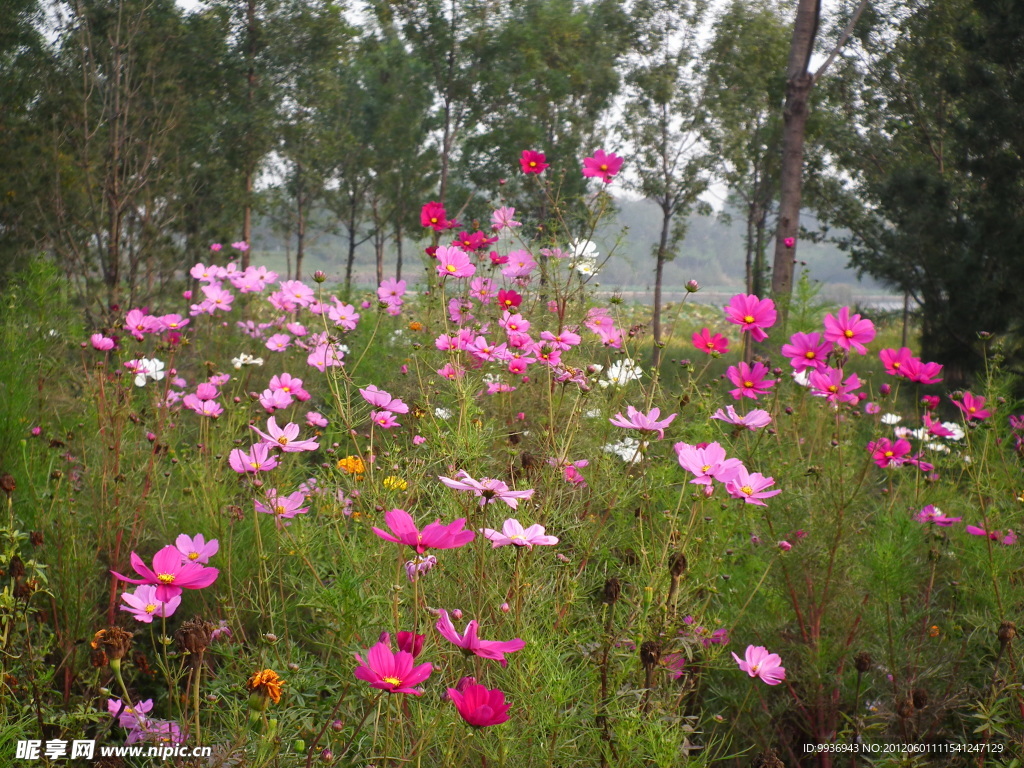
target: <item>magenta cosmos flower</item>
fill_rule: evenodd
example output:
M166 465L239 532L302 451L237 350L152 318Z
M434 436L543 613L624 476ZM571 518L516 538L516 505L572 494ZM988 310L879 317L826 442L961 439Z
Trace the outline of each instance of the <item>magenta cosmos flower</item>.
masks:
M953 404L962 411L967 420L977 419L982 421L991 415L991 411L984 409L986 399L980 396L976 396L969 392L963 392L962 401L952 400Z
M941 375L943 366L934 362L922 362L919 358L911 357L902 367L903 374L909 381L928 385L938 383L942 381Z
M819 333L803 333L797 332L791 337L790 343L782 346L781 350L782 354L790 359L793 369L798 372L808 369L819 370L825 366L828 354L831 350L831 343L823 342Z
M277 488L271 488L266 491L266 503L254 499L254 507L257 512L273 515L279 528L291 524L283 521L289 520L300 514L305 514L309 511L309 506L303 506L306 502L306 495L300 490L287 495L278 493Z
M710 330L706 327L693 334L692 339L693 346L706 354L715 355L726 354L728 351L728 339L721 334L711 334Z
M508 641L487 641L479 639L477 635L478 623L475 619L470 621L464 633L460 635L449 617L448 612L442 609L436 627L441 635L468 654L472 654L482 658L499 661L502 667L508 666L504 654L518 651L525 647L525 641L518 638Z
M253 426L249 427L262 438L264 444L278 448L285 452L298 452L315 450L320 447L316 439L298 440L300 426L296 423L289 423L283 428L279 427L274 416L271 416L267 423L268 434Z
M738 415L734 407L730 405L726 407L725 411L719 408L711 418L724 421L739 427L745 427L753 431L766 426L773 420L767 411L760 409L753 409L745 415Z
M1004 537L1001 531L987 531L982 528L970 525L968 525L964 528L969 535L987 537L992 540L997 541L1004 545L1010 546L1017 542L1017 536L1011 529Z
M482 534L492 542L492 548L508 545L523 546L531 549L535 545L556 545L560 540L556 537L545 534L545 527L538 524L532 525L528 528L524 529L517 519L511 518L505 521L501 532L487 528L482 529Z
M472 276L477 269L466 253L458 247L450 246L439 246L435 254L438 263L436 267L437 273L442 277L466 278Z
M879 353L879 358L885 368L887 374L895 376L904 376L906 371L906 367L912 358L911 349L904 347L898 349L892 348L882 349Z
M368 682L372 687L392 693L407 693L419 696L424 691L413 687L429 678L433 668L431 662L415 666L413 654L403 651L393 652L387 643L379 642L368 650L365 662L359 654L354 655L359 665L354 672L355 678Z
M774 302L770 299L760 299L755 295L738 294L733 296L728 305L724 309L729 322L739 325L741 332L749 332L753 340L759 342L767 338L764 329L771 327L776 321L777 315Z
M961 521L961 517L954 518L948 517L938 508L933 505L927 505L914 515L915 522L928 523L943 527L947 527Z
M745 503L762 506L768 506L761 500L781 493L781 489L765 490L775 483L773 477L765 477L759 473L748 473L745 467L739 466L731 479L726 482L726 491L734 498L743 499Z
M865 345L873 340L876 332L872 322L862 318L858 313L850 317L850 307L842 307L836 315L827 314L824 319L825 332L824 336L827 341L835 343L847 350L852 349L863 355L867 352Z
M542 153L530 150L524 150L520 158L520 165L524 174L541 174L549 165L546 161L546 156Z
M466 723L475 727L486 727L500 724L506 722L509 718L508 712L510 705L505 702L504 693L498 689L488 689L480 684L469 682L464 685L461 692L455 688L447 688L449 697Z
M115 571L110 571L120 580L134 584L148 584L156 586L155 599L161 602L167 602L181 594L183 589L200 589L209 586L218 578L219 570L214 568L208 568L190 561L183 562L181 552L174 546L165 546L154 555L152 569L149 568L135 552L131 553L130 561L134 570L144 578L131 579Z
M602 150L596 150L593 157L584 158L582 174L586 177L601 178L604 183L610 183L620 170L624 159L611 153L607 153Z
M658 434L658 439L664 439L664 431L678 415L673 413L663 420L659 420L660 409L656 407L652 408L647 414L639 411L632 406L627 406L627 418L619 413L609 420L613 425L623 428Z
M443 476L438 477L448 487L458 490L472 491L481 498L480 507L493 502L496 499L500 499L513 509L517 509L519 499L529 499L534 493L534 489L519 491L510 490L504 482L489 478L483 478L478 481L469 476L464 470L456 473L455 479Z
M826 368L825 369L813 370L809 373L809 383L813 396L823 397L836 406L840 402L856 403L860 399L853 391L862 385L856 373L850 375L844 382L842 378L844 372L840 369Z
M869 442L866 449L872 454L872 459L876 465L883 468L891 466L900 466L907 462L907 458L911 451L911 444L906 440L901 438L893 442L886 438L880 438L879 440Z
M454 226L454 222L450 222L446 218L445 208L439 202L431 201L424 205L421 210L421 225L439 232Z
M463 530L466 522L464 517L443 526L438 519L424 527L422 531L417 528L412 518L405 510L393 509L385 514L385 522L393 533L388 533L376 527L372 529L377 536L386 540L407 545L414 548L418 554L422 554L428 549L448 549L461 547L476 538L473 530Z
M752 677L757 677L769 685L776 685L785 680L785 668L781 666L781 659L779 655L769 652L765 647L749 645L746 649L744 659L740 659L734 652L732 654L740 669L746 672Z
M278 462L277 458L270 455L270 449L264 442L253 446L248 453L240 449L233 449L229 455L229 464L233 470L239 473L254 473L271 470L277 466Z
M739 400L742 396L755 400L761 395L766 393L777 381L766 379L769 369L761 363L755 363L752 367L743 361L734 366L730 366L727 370L727 377L736 387L729 391L733 398Z

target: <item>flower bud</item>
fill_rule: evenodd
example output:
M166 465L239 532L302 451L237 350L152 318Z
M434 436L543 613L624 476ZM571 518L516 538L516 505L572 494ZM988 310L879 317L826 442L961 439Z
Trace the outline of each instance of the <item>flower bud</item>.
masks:
M316 270L313 275L313 281L317 283L322 283L326 281L327 277L325 272L321 270Z

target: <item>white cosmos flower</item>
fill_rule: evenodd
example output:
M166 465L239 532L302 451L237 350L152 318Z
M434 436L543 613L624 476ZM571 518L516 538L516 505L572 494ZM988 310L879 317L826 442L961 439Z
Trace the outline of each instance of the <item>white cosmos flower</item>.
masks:
M587 276L591 276L596 275L599 271L597 268L597 261L599 254L596 249L596 245L592 241L586 240L575 240L570 245L572 252L572 259L571 266L582 275Z
M887 413L881 416L881 423L887 425L895 425L899 423L902 419L900 415L892 413Z
M644 450L647 446L647 442L641 442L638 438L627 437L615 443L608 444L602 447L603 451L617 455L624 461L631 463L635 463L641 460Z
M796 384L803 387L808 387L810 384L808 368L801 371L795 372L791 374Z
M623 386L629 382L638 380L642 377L643 369L629 357L616 361L610 365L606 373L606 379L598 382L603 388L612 385L619 387Z
M436 407L434 411L435 417L444 420L448 420L453 416L453 412L448 409L440 407Z
M143 387L149 379L156 381L162 380L165 376L164 370L165 364L157 359L151 359L143 358L135 361L134 371L136 372L134 382L137 387Z
M245 366L255 365L262 366L264 362L262 357L256 358L249 354L245 353L241 353L238 357L232 359L233 368L239 369Z
M965 433L959 424L954 422L943 422L942 426L954 433L946 439L958 441L962 439Z

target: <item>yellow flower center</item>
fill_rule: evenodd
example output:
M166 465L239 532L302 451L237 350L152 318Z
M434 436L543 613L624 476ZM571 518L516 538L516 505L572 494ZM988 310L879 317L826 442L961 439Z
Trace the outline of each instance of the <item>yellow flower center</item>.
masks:
M278 505L274 507L274 510L277 515L281 515L285 514L286 510L286 508L282 505Z
M402 681L398 678L394 677L385 677L381 679L386 683L395 686L400 686Z
M190 552L187 556L189 560L197 560L199 556L199 552Z
M446 270L451 273L453 273L457 270L454 264L449 264L446 266Z
M144 611L148 614L152 614L156 611L158 606L156 604L150 603L145 606Z
M158 580L163 584L170 584L174 582L175 578L175 574L169 574L163 573L157 575Z
M438 218L436 217L432 217L430 220L431 223L438 223Z
M254 469L258 469L259 468L259 464L251 461L249 464L250 467Z
M749 324L754 322L755 318L754 317L750 315L746 315L743 319L744 323L745 323Z
M746 388L750 388L754 387L754 383L750 381L745 381L742 385Z
M515 534L509 537L510 540L524 540L525 538L523 535Z
M742 486L740 490L744 494L749 496L755 492L751 486Z
M288 438L284 436L280 436L277 440L281 445L287 445L288 441Z
M609 169L608 168L607 164L603 164L600 166L600 170L602 171L606 171Z
M892 451L887 451L883 454L885 458L890 458L894 456L894 452Z
M854 335L853 331L849 329L848 329L844 331L844 336L847 338L852 338Z
M834 393L838 391L838 387L835 385L831 385L828 387L828 391Z
M814 359L816 356L815 352L813 351L808 350L805 354L805 358L810 359Z
M711 467L711 465L704 465L701 467L701 471L705 473L708 472Z

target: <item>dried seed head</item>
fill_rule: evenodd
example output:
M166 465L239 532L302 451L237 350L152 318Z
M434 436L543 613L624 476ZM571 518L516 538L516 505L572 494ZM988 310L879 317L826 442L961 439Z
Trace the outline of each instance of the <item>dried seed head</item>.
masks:
M117 627L111 627L106 629L102 629L95 633L94 638L91 644L92 648L103 651L109 659L118 661L124 657L131 648L133 633Z
M896 713L900 718L907 719L911 718L914 713L914 705L912 700L908 698L898 700L896 708Z
M669 567L670 575L674 578L679 578L687 569L688 563L684 554L678 552L671 555L669 561Z
M16 489L16 482L14 477L8 473L0 474L0 488L10 497Z
M658 664L661 656L661 646L659 642L654 640L649 640L641 644L639 652L641 662L646 669L651 669Z
M860 652L855 656L854 663L857 671L862 674L868 672L871 668L873 664L873 660L869 653L865 652Z
M25 570L23 562L19 556L16 553L9 562L8 571L9 576L14 580L20 579L25 574Z
M921 688L912 689L911 698L913 706L916 710L921 710L928 706L929 697L927 691Z
M617 578L613 577L606 580L603 591L602 603L612 605L617 602L621 594L621 584Z
M1000 624L997 634L1000 643L1003 650L1017 635L1016 625L1010 621L1005 621Z
M193 654L203 653L208 648L212 641L212 633L215 628L213 624L197 617L184 622L175 633L174 638L179 650Z
M752 768L785 768L785 765L777 755L774 749L769 749L755 757L751 765Z

